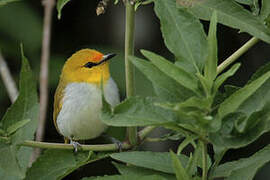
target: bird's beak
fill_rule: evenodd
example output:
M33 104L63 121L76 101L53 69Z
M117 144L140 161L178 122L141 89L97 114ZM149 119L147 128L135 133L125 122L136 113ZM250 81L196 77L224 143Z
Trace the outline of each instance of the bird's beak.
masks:
M101 64L107 61L115 56L117 55L113 53L112 53L106 55L105 56L104 54L103 59L98 63Z

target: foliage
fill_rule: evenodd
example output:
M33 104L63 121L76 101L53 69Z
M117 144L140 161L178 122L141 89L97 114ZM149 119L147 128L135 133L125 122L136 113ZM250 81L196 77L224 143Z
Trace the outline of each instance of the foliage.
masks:
M126 127L147 126L162 127L170 130L170 134L155 139L161 140L170 139L183 140L178 147L176 152L157 152L132 150L127 152L80 152L74 155L72 151L62 150L46 150L32 166L27 169L28 163L32 148L22 146L25 141L33 139L38 117L38 108L36 86L29 64L22 51L22 66L20 78L20 95L14 104L9 108L1 121L0 138L0 151L2 155L0 162L0 179L61 179L82 166L104 158L111 160L120 174L92 177L84 177L83 180L98 179L102 180L119 179L178 179L176 180L221 178L234 179L252 179L260 167L270 161L269 152L269 145L249 157L230 162L220 163L223 156L228 150L244 147L252 143L263 134L270 131L270 68L269 63L259 69L243 87L224 86L227 79L234 75L240 67L240 63L233 64L226 72L218 73L218 41L217 37L218 23L238 29L270 44L270 32L269 26L270 8L269 0L262 0L261 8L257 0L167 0L143 1L134 1L134 9L141 8L150 2L154 2L154 10L160 21L161 31L166 46L173 55L173 59L161 56L156 53L146 50L140 50L145 59L134 56L127 57L134 65L152 84L155 93L155 97L144 97L136 96L128 98L112 109L104 99L101 117L103 122L113 127ZM70 0L57 0L58 19L60 18L62 9ZM214 152L214 159L210 159L206 146L213 146ZM208 33L206 33L200 19L209 21ZM181 153L189 144L193 149L188 155ZM0 1L0 6L4 5L12 1ZM224 92L220 88L224 87Z
M2 155L0 162L0 175L1 179L14 179L23 178L25 175L32 149L25 147L17 147L17 145L27 140L33 139L37 124L38 116L38 104L37 99L36 84L29 65L27 60L23 53L23 49L21 49L22 53L22 65L20 77L20 92L18 97L14 104L9 108L1 121L1 130L2 132L1 137L2 141L0 145L1 146L0 150Z

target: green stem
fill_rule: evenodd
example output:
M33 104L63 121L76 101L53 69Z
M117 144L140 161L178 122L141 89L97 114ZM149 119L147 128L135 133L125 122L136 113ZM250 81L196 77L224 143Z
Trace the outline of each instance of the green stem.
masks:
M235 61L242 55L258 42L259 42L259 39L258 39L254 37L252 38L247 42L239 49L235 52L228 58L219 65L217 69L217 74L221 73L222 71Z
M135 13L134 6L129 3L131 2L127 1L125 5L126 7L126 18L125 37L125 61L126 81L126 92L127 98L128 98L134 95L134 68L128 58L130 56L134 54L134 39L135 19ZM137 144L137 127L129 127L127 130L130 144L133 145Z
M153 126L149 126L147 127L146 127L139 132L140 141L141 139L142 141L142 137L143 138L155 129L158 127Z
M216 168L219 164L225 154L227 150L226 148L225 150L224 150L219 154L218 155L215 160L211 168L210 173L210 179L215 179L212 177Z
M208 169L207 168L207 145L204 141L200 141L202 148L202 167L203 171L202 176L202 180L207 180Z
M72 144L54 143L43 142L33 141L27 140L22 143L18 146L24 146L36 148L49 149L69 149L73 150L74 148ZM119 149L118 145L116 144L103 144L99 145L81 145L79 149L83 151L118 151ZM150 126L152 127L147 127L143 129L139 132L139 139L141 139L143 141L149 133L153 130L154 130L154 127ZM123 142L122 145L122 149L124 150L131 149L133 146L130 144L126 142ZM4 140L8 140L6 137Z
M68 149L73 150L74 148L72 144L54 143L41 142L35 141L30 141L28 140L23 143L19 145L21 146L25 146L38 148L47 149ZM79 146L79 150L86 151L115 151L119 149L119 148L117 144L103 144L101 145L83 145ZM131 147L131 145L127 143L123 143L122 145L122 149L130 149Z

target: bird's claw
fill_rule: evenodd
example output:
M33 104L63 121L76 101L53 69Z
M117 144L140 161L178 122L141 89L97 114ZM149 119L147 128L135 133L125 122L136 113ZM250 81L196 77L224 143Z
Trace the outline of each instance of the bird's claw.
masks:
M78 151L78 147L82 146L81 145L81 144L75 141L71 140L70 141L70 145L71 143L74 148L74 152L77 153Z
M120 152L122 152L123 147L123 143L119 141L115 142L116 146L117 145L119 153Z

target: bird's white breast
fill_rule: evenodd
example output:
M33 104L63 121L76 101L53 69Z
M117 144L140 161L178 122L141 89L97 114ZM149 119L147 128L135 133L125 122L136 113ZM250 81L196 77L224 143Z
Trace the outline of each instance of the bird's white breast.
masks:
M106 130L106 125L102 123L99 116L102 108L102 96L101 89L97 85L86 83L71 83L66 86L64 92L63 103L62 108L58 115L57 120L57 125L60 132L63 136L71 138L75 140L91 139L96 137ZM112 106L114 106L119 103L119 96L118 89L115 83L111 77L104 86L104 95L107 102Z

